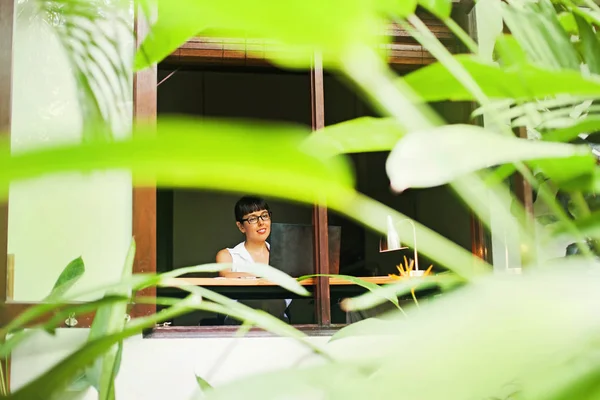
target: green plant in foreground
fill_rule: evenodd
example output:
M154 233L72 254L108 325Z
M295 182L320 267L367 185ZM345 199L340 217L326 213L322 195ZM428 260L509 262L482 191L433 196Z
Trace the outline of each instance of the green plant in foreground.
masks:
M496 6L512 33L496 38L497 65L481 59L476 44L450 19L452 1L381 1L273 2L173 0L141 3L145 10L158 6L159 16L135 59L138 71L158 61L209 25L214 35L237 29L257 37L268 37L291 50L285 54L266 52L271 61L284 68L307 68L318 51L327 69L348 78L386 118L352 120L307 136L302 128L213 121L160 121L156 137L110 142L105 137L107 115L92 118L102 129L85 128L88 144L62 147L10 156L10 143L0 143L0 196L6 199L9 182L64 171L121 168L131 169L135 183L156 182L159 186L196 187L233 191L261 189L265 194L310 203L321 203L383 233L387 215L404 216L356 192L343 153L391 150L386 169L393 188L402 190L450 183L461 199L483 218L490 204L510 197L502 181L516 169L537 186L530 169L543 174L574 199L578 217L572 222L550 194L541 189L538 194L556 216L558 228L535 239L542 243L565 231L578 239L596 236L597 217L580 198L598 190L598 168L590 147L563 143L598 128L593 101L600 96L597 55L598 6L588 1L585 8L568 0L510 1ZM101 300L68 306L63 304L78 297L67 286L47 304L36 306L0 330L5 339L0 348L4 357L33 331L21 330L36 317L61 307L55 319L36 328L51 331L66 314L98 308L103 316L93 328L88 342L61 363L8 397L20 399L45 398L59 394L84 371L103 399L115 397L114 380L119 364L120 342L159 322L197 308L226 313L253 325L302 341L317 353L317 364L255 376L205 391L206 398L308 398L380 398L473 399L515 395L528 399L573 399L598 397L596 346L598 293L596 281L598 268L584 245L584 257L565 261L568 268L537 262L532 234L523 223L517 232L533 254L523 276L503 277L473 273L473 257L453 243L417 224L421 252L454 273L375 288L356 281L370 290L365 295L344 301L345 310L361 310L405 294L418 282L420 288L434 285L456 290L417 309L406 309L407 318L399 311L344 328L324 347L313 346L298 330L201 287L183 286L190 294L185 300L136 298L135 292L145 287L172 285L170 278L192 271L215 271L224 266L201 266L156 276L130 276L131 252L125 265L122 282L111 287ZM396 19L441 62L398 78L378 55L379 29L386 19ZM425 102L441 100L476 101L482 107L476 113L496 113L492 126L446 125ZM451 56L421 24L415 13L417 3L447 23L474 54ZM38 3L53 7L54 17L77 15L94 24L99 18L93 1L62 0ZM266 166L232 157L250 141L263 143L273 156ZM156 315L124 322L123 315L130 301L149 301L168 306ZM257 266L256 273L300 294L306 293L297 281L265 266ZM513 137L510 127L525 127L543 140L530 141ZM411 373L398 374L398 363L410 366ZM83 56L81 65L93 65L98 60ZM87 98L101 99L99 94L84 88ZM124 98L126 91L113 90L111 96ZM490 268L479 260L478 265L487 272ZM503 165L491 174L486 168ZM501 215L512 218L506 206ZM296 24L301 19L311 30ZM263 185L265 172L271 183ZM66 30L60 40L71 38Z

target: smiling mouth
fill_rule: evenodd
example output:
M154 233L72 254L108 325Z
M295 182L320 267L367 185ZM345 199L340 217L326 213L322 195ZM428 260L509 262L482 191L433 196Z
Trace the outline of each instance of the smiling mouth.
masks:
M266 233L266 228L262 228L262 229L257 230L257 233L262 234Z

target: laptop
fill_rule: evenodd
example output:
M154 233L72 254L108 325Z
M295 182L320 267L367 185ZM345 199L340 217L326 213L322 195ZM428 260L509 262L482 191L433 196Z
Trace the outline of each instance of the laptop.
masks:
M315 273L313 254L313 243L314 237L312 225L296 224L273 223L271 226L270 245L270 265L284 272L293 277L298 277ZM341 226L329 226L328 232L330 273L336 274L339 273L339 264L341 233Z

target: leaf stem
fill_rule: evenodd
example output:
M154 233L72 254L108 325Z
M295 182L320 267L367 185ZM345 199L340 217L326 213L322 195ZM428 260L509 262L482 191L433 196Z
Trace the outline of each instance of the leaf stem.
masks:
M589 206L580 190L575 192L571 193L571 198L575 207L578 212L578 218L585 218L590 216L591 212ZM596 237L592 237L592 245L596 253L600 254L600 242L596 241ZM588 249L587 242L583 237L584 242L577 244L581 251L582 248Z
M414 302L419 309L420 307L420 306L415 294L415 290L413 287L411 290L411 294L414 301Z
M577 228L562 208L556 202L553 195L547 187L543 185L537 185L536 181L536 187L538 191L538 196L546 203L559 219L560 222L563 223L567 231L575 237L577 246L584 256L592 258L593 254L585 242L585 238Z
M580 190L575 192L571 193L571 198L577 210L579 215L578 216L582 218L587 217L591 214L589 207L584 198Z
M6 379L5 368L6 367L8 367L8 358L2 358L0 361L0 395L4 396L8 396L8 383Z
M443 20L446 25L457 37L467 48L471 53L475 54L479 53L478 45L452 18L447 18Z
M395 18L396 23L408 32L440 62L475 98L481 105L488 105L491 103L489 99L478 84L474 79L458 60L457 61L449 51L429 29L425 23L417 15L412 15L407 18L408 23L401 19ZM503 126L499 123L498 126Z

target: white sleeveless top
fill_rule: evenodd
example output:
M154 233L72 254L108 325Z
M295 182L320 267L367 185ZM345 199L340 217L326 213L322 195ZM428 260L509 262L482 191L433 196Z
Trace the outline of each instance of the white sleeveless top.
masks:
M231 272L248 272L244 269L244 265L254 264L255 262L250 254L247 250L245 246L245 242L242 242L232 248L227 248L232 258L232 264ZM270 250L270 245L268 242L264 242L269 250Z
M243 266L250 264L255 264L255 262L250 254L247 250L245 246L245 242L242 242L232 248L227 248L232 258L232 265L231 272L248 272ZM291 303L292 299L285 299L286 305L287 307ZM268 242L264 242L269 250L270 250L270 245Z

